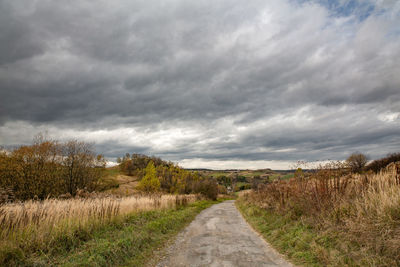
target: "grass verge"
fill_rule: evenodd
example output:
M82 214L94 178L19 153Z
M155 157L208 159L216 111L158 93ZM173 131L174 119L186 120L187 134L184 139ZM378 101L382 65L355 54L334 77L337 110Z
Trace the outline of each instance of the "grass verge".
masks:
M10 251L8 261L3 259L3 263L7 262L8 266L83 266L118 266L122 265L137 266L143 266L153 253L153 252L161 247L189 223L190 223L199 212L217 202L215 201L200 201L174 209L148 211L130 214L116 218L109 223L100 227L90 230L86 229L78 230L71 236L66 236L55 242L55 248L47 252L36 251L29 254L20 253L17 255Z

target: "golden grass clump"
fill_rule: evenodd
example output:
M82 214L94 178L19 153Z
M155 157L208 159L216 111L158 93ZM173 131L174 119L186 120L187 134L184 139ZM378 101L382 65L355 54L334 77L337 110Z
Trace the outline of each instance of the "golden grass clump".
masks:
M351 241L360 244L363 250L369 250L377 255L389 258L393 260L392 264L400 264L400 185L396 178L396 174L388 171L363 177L359 176L357 181L363 190L351 200L343 201L339 206L341 210L346 210L347 214L341 217L342 225L336 229L346 233L346 238ZM375 265L382 265L382 262L373 262L375 258L370 258L369 261Z
M8 251L12 248L25 251L34 250L52 250L52 244L56 242L60 239L67 239L79 233L89 232L92 229L118 219L124 216L135 212L174 208L180 205L184 205L198 200L199 195L138 195L119 198L114 197L88 198L75 198L63 200L57 199L49 199L42 201L29 201L18 203L6 204L0 206L0 258L4 256L4 250Z

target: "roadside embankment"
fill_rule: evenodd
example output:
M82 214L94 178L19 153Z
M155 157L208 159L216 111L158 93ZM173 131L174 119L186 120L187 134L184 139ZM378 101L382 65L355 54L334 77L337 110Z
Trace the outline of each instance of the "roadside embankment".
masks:
M340 169L331 168L322 170L309 176L301 175L291 180L272 183L257 191L253 191L241 196L236 204L248 222L258 231L280 252L286 255L293 263L306 266L400 266L400 187L397 173L392 170L385 170L377 174L348 174L343 176Z

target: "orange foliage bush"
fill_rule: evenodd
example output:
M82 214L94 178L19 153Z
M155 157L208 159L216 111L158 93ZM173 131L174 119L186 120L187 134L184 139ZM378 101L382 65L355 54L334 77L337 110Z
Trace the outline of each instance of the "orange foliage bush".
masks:
M41 135L34 139L34 145L25 146L21 146L10 151L4 151L0 152L0 188L7 188L12 191L15 197L20 200L35 199L33 198L43 199L56 196L67 193L75 195L78 189L94 190L105 166L105 161L102 155L96 155L92 145L74 140L63 143L52 140L45 140Z

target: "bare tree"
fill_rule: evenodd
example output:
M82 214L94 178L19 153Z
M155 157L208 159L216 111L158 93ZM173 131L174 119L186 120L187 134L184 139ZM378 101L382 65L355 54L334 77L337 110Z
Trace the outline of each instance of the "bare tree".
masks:
M92 144L77 141L76 139L65 143L63 147L63 165L65 168L63 177L64 179L67 191L72 195L76 194L77 189L84 189L93 190L100 177L100 172L105 166L105 162L104 157L95 154Z
M360 173L368 162L368 160L367 156L361 153L354 153L348 157L346 161L347 164L351 171L355 173Z

